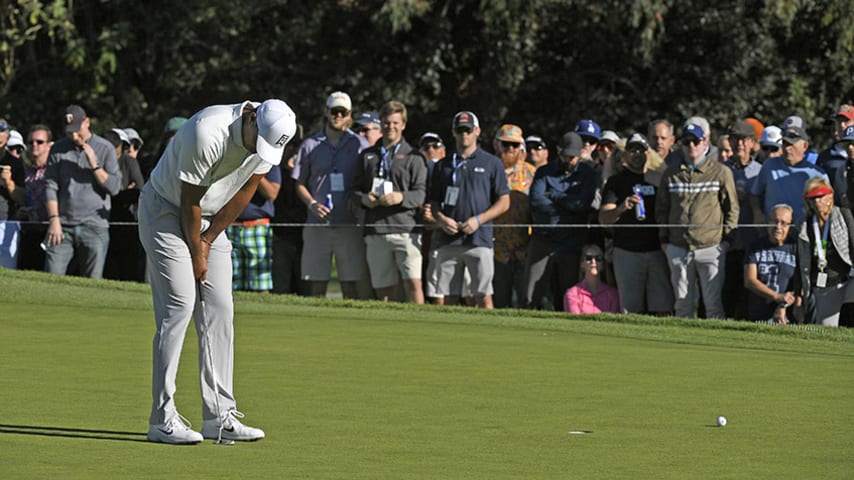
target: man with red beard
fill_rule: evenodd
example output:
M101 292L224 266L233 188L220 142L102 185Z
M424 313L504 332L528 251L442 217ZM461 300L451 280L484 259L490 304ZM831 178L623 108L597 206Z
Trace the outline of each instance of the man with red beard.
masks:
M494 273L493 284L495 308L521 307L524 303L524 273L525 255L529 238L528 227L507 227L503 225L528 225L531 221L528 193L537 168L525 161L524 138L520 127L510 124L505 124L500 127L496 133L493 143L496 153L503 163L510 193L510 208L494 220L495 229L494 236Z

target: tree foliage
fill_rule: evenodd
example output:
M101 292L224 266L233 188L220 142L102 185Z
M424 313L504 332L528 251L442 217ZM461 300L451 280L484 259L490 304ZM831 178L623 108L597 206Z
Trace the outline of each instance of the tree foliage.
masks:
M487 133L503 122L519 123L527 132L556 138L583 117L624 133L644 129L650 118L665 117L676 123L693 114L705 115L718 130L740 117L754 116L767 123L778 123L790 113L804 116L818 140L826 142L830 109L854 96L854 12L848 0L726 0L713 4L698 1L652 0L582 2L577 0L387 0L304 2L284 0L257 0L237 3L218 0L153 1L108 0L11 0L0 16L0 114L24 130L30 123L55 121L69 102L81 102L95 120L96 130L119 125L136 127L148 138L155 138L167 117L190 114L207 104L279 97L291 104L308 129L317 128L325 95L338 88L350 92L357 111L375 109L391 97L405 102L410 110L410 138L429 128L447 135L451 116L461 108L478 112Z

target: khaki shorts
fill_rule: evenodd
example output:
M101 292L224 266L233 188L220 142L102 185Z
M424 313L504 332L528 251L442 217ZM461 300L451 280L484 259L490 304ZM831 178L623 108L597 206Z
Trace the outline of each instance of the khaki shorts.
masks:
M421 244L420 233L399 233L395 234L384 234L366 235L365 242L372 287L377 288L384 288L396 285L400 278L407 279L420 279L422 266Z
M438 274L437 292L438 296L482 296L493 295L492 280L494 276L494 253L492 248L487 247L447 245L439 249L437 258ZM466 293L463 289L465 271L471 276L471 291Z
M329 281L331 272L331 261L334 254L339 281L364 281L369 278L365 254L365 245L360 227L332 227L304 227L303 232L304 243L301 264L302 279L308 281Z

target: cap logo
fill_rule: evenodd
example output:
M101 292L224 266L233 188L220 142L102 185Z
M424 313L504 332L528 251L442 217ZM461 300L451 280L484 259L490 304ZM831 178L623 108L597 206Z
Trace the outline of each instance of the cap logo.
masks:
M286 144L290 137L286 134L283 134L274 144L278 147L282 147Z
M593 133L595 133L595 129L592 123L590 123L589 125L588 123L587 131Z
M74 117L71 113L65 115L66 123L70 124L74 121Z

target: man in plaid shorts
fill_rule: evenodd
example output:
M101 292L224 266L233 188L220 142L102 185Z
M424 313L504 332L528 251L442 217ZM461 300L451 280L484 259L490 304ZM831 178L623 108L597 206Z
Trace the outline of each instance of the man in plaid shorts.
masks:
M280 166L275 164L260 181L256 193L237 219L227 230L227 235L232 244L233 282L233 290L269 293L273 289L272 272L272 264L273 260L271 219L274 215L274 202L280 190L282 180Z

